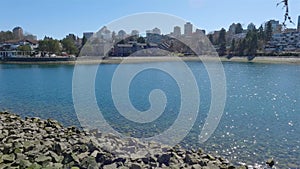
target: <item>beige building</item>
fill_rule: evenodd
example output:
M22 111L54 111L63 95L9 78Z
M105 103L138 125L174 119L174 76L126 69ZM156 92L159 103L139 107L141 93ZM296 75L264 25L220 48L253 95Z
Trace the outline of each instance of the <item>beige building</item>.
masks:
M176 37L180 37L181 35L181 28L179 26L175 26L173 31L173 35Z
M187 22L184 26L184 35L187 36L191 36L193 32L193 25L189 22Z

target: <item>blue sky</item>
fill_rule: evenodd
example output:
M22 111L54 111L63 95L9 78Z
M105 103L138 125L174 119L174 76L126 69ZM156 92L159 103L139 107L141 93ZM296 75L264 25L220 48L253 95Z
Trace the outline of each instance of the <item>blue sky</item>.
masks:
M276 3L280 0L1 0L0 30L11 30L16 26L20 26L27 32L37 35L39 39L43 38L45 35L60 39L69 33L73 33L81 37L83 32L90 31L96 31L103 26L121 17L136 13L147 12L161 12L175 15L189 21L208 32L223 28L228 29L229 25L234 22L239 22L243 24L244 28L251 22L259 26L261 24L270 19L275 19L283 22L284 10L280 7L276 7ZM298 15L300 15L300 0L290 0L290 13L295 23L297 24ZM288 27L296 27L296 25L288 24Z

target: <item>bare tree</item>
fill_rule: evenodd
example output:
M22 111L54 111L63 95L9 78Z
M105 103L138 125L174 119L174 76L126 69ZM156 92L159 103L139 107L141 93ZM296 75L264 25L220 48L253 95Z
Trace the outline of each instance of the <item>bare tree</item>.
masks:
M290 21L289 22L294 24L291 17L290 17L289 13L289 9L288 0L281 0L278 4L277 2L277 6L278 6L282 4L283 5L283 9L285 9L284 20L283 25L286 26L286 21Z

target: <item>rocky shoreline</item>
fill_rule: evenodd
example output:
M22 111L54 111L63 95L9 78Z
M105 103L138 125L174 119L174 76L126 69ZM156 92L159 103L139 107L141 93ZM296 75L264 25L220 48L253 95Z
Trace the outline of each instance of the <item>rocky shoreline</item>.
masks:
M111 169L115 168L128 169L157 168L175 168L204 169L238 169L255 168L255 167L243 165L239 166L234 166L227 160L221 157L205 153L201 149L197 150L188 150L184 149L179 146L171 147L152 142L146 143L134 138L122 139L112 134L104 134L96 130L92 131L83 131L73 127L64 127L56 121L51 119L45 120L38 118L27 118L23 119L16 115L6 112L0 112L0 168L6 169L13 168L28 168L32 169L49 168L57 169L61 168L72 169L93 169L98 168Z
M278 56L256 56L253 60L249 61L247 57L242 57L236 56L229 59L225 57L202 56L200 58L196 56L183 57L165 56L157 56L155 57L147 56L145 57L112 57L104 59L99 59L91 57L78 57L75 62L75 60L71 61L43 61L35 62L25 61L27 62L21 61L4 61L0 60L0 64L41 64L39 65L48 64L55 64L53 65L62 64L68 65L85 64L109 64L140 63L163 62L168 62L177 61L178 58L182 60L182 61L195 62L203 61L208 62L214 62L218 61L223 62L230 62L245 63L249 62L254 63L277 64L300 64L300 57Z

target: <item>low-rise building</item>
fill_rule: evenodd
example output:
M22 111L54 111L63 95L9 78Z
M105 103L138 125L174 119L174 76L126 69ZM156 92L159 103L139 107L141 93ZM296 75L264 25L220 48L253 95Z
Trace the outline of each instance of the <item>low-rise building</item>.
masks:
M30 46L33 51L34 49L38 48L38 41L36 40L23 39L21 40L12 40L6 41L0 44L1 48L1 50L16 50L19 46L28 45Z
M277 33L273 34L272 38L265 47L265 51L268 52L300 52L300 32L296 31L286 31L288 32L281 33Z
M145 43L129 42L131 43L123 44L117 44L115 45L111 54L113 56L125 57L130 55L137 51L144 49L148 48L147 47L147 44Z

